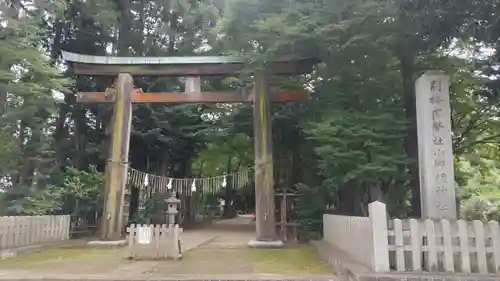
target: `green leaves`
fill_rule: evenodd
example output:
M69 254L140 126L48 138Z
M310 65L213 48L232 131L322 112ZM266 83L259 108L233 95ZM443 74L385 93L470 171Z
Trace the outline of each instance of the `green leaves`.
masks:
M0 165L0 175L12 174L20 190L31 185L34 171L52 177L46 182L40 182L40 190L26 196L26 206L39 204L41 210L71 209L69 205L96 207L100 184L96 171L69 170L61 180L52 168L56 159L58 171L68 165L83 169L94 163L102 170L105 162L109 127L110 106L74 105L73 91L101 91L112 82L105 79L78 77L70 92L67 88L70 81L61 78L53 65L59 66L58 54L61 49L87 54L107 54L124 53L137 56L172 56L212 54L240 54L254 67L260 67L267 61L286 55L312 56L322 60L312 74L298 77L270 77L272 83L286 89L307 88L312 94L308 101L272 106L277 183L307 181L314 194L320 194L330 201L346 191L356 190L343 197L364 203L375 198L373 189L380 189L391 205L404 206L407 200L406 169L409 162L404 147L407 123L403 100L408 95L403 88L400 62L402 58L416 61L415 69L405 75L410 82L424 69L443 69L452 76L453 134L455 156L473 168L458 165L464 182L472 176L491 179L496 177L496 163L499 159L498 86L492 79L499 61L491 60L488 71L482 69L486 62L469 62L452 57L444 51L451 41L460 39L468 46L472 37L496 44L498 19L493 0L467 0L445 1L417 0L401 1L350 0L315 1L307 0L277 1L260 0L206 1L131 1L127 7L118 7L114 0L58 1L48 2L25 17L8 19L9 26L0 29L0 100L3 92L7 95L0 122L0 158L5 159ZM134 106L133 128L130 159L134 167L147 171L181 177L191 174L215 175L227 170L252 165L252 107L247 105L141 105ZM251 85L251 75L246 71L235 77L211 77L203 81L203 89L212 91L247 88ZM170 78L135 78L135 84L146 92L182 91L182 79ZM54 91L66 94L64 103L56 103ZM304 219L323 210L301 210ZM216 29L207 29L207 22L216 22ZM47 205L51 200L66 203L52 206ZM490 78L480 78L479 70ZM50 197L46 190L58 195ZM42 19L42 10L48 11Z
M204 177L217 176L226 173L230 173L253 166L253 156L251 152L252 144L252 139L247 135L242 133L234 135L223 135L213 138L212 141L205 150L201 151L193 165L193 167L199 169L199 172L202 172Z
M61 186L57 186L49 184L40 188L33 188L33 186L16 187L16 192L11 194L7 193L9 204L8 212L16 214L33 215L40 215L62 213L70 213L78 217L86 215L90 212L98 212L101 204L101 195L103 191L104 183L104 178L103 174L96 171L95 167L91 167L88 171L79 170L72 168L68 168L63 175L63 180L64 184Z
M405 158L400 140L404 134L404 123L399 122L392 116L387 114L383 115L378 112L369 113L365 112L345 111L334 116L328 117L327 121L312 123L311 128L307 131L311 139L318 144L315 150L320 159L320 171L326 178L331 178L335 188L340 188L347 184L361 187L376 184L382 181L387 182L398 177L404 172Z
M0 176L11 176L13 188L22 190L31 186L35 173L44 174L50 168L49 129L56 106L54 91L61 92L66 91L69 81L61 77L58 70L52 66L47 56L42 52L43 38L46 26L43 26L45 17L52 13L55 3L50 1L39 5L31 5L29 9L20 14L20 10L11 9L9 13L4 13L2 18L6 24L0 31L0 52L3 56L0 60L0 106L0 126L1 156L7 159L4 164L0 165ZM47 196L41 193L35 198L42 198Z

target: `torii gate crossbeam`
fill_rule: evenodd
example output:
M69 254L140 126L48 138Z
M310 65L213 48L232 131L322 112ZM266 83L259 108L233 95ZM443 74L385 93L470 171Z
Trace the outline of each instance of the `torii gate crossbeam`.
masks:
M257 238L250 244L263 247L280 245L276 232L274 197L274 184L271 118L271 102L297 101L307 98L307 92L294 90L282 91L270 89L267 79L272 74L285 75L310 73L317 60L312 59L285 58L268 63L266 70L254 72L254 88L247 92L201 92L200 76L221 75L233 74L246 68L244 60L232 57L112 57L83 55L62 51L63 57L70 64L75 75L117 77L113 87L103 92L78 93L77 102L88 103L114 103L111 149L106 169L106 190L101 239L106 240L120 239L123 234L123 209L124 193L127 176L130 130L131 132L132 103L241 103L254 102L254 133L256 216L256 226ZM163 93L146 93L134 88L132 76L186 76L186 89L184 93L173 92Z

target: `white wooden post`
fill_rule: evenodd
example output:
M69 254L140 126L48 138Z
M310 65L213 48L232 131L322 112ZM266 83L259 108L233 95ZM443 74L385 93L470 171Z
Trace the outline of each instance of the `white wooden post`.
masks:
M372 232L373 252L369 254L373 255L372 262L372 269L376 272L390 272L389 259L388 232L387 223L387 219L386 206L383 202L376 201L369 204L369 215Z
M434 221L430 219L426 219L424 222L425 232L426 232L427 244L427 270L431 272L435 272L438 271L437 245L436 244L435 226Z
M497 274L500 274L500 230L499 223L496 221L490 221L489 224L489 228L491 236L492 242L492 254L494 271L493 272Z
M5 218L0 217L0 249L6 248L7 238L7 236L9 232L7 221Z
M410 227L410 231L412 262L412 268L414 272L417 272L422 270L422 238L420 226L419 222L415 219L410 219L409 222Z
M70 236L71 220L70 215L66 215L65 218L65 225L64 223L65 229L64 236L64 240L69 240Z
M395 219L393 220L394 224L394 232L396 259L396 266L398 272L406 271L405 256L404 245L403 228L402 221L399 219Z
M182 258L181 257L181 253L179 247L180 233L180 229L178 224L176 224L174 228L174 237L173 241L170 242L174 244L175 253L174 251L173 255L174 254L173 258L176 259Z
M459 235L460 250L461 264L462 268L461 269L463 274L470 274L471 272L470 256L469 247L467 226L466 222L462 220L457 220Z
M451 226L449 220L443 219L441 221L441 230L443 239L444 253L444 267L446 272L454 272L454 263L453 248L452 237Z
M477 258L479 273L484 274L488 274L488 266L486 257L485 238L485 232L483 226L483 222L478 220L474 220L473 223L473 229L474 227L476 246Z

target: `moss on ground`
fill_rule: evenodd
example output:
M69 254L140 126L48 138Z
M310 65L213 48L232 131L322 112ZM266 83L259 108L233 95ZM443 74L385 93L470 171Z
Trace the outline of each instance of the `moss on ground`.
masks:
M112 258L117 259L116 255L117 250L109 249L86 248L80 247L66 247L68 248L47 249L39 252L27 253L14 257L0 260L0 267L23 266L30 266L40 264L55 263L63 261L83 261L106 258L107 259Z
M309 245L301 245L303 246L281 249L245 249L248 253L248 257L256 272L274 274L287 274L296 275L303 274L331 274L332 272L328 264L321 259L314 248Z
M124 258L125 248L93 248L77 243L72 245L48 249L34 253L29 253L8 259L0 260L0 270L17 270L30 271L34 273L49 273L102 274L112 271L120 271L120 267L135 264L136 273L147 272L154 275L177 274L250 274L254 273L271 274L304 275L317 274L331 274L332 272L328 264L321 260L311 245L304 245L289 247L282 249L255 249L243 248L221 249L199 248L186 253L181 261L143 261L139 262L129 261Z

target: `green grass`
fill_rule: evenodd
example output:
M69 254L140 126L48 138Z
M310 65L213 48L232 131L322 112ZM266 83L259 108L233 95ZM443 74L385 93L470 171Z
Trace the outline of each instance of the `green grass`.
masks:
M123 258L122 250L120 249L92 248L85 245L86 241L71 241L71 242L61 245L43 249L42 251L21 254L15 257L4 259L0 259L0 268L23 267L51 264L56 264L60 262L75 261L83 261L81 262L96 260L119 260Z
M30 253L23 254L15 257L6 259L0 260L0 267L13 266L18 265L30 265L39 264L56 263L61 261L80 260L84 261L89 260L105 258L109 258L111 250L95 249L73 248L62 248L60 249L48 249L40 252Z
M333 274L327 263L321 260L312 246L308 245L301 245L279 249L252 249L248 248L220 249L195 249L186 253L182 261L164 261L154 262L154 274L249 274L253 273L297 275L324 274ZM82 243L74 243L63 247L48 248L40 252L28 253L8 259L0 260L0 269L27 270L36 273L49 272L58 274L73 272L81 274L99 273L105 274L111 270L116 270L121 266L135 262L124 259L125 248L99 248L87 247ZM142 264L146 266L147 262Z
M309 274L332 274L332 270L327 263L320 259L314 248L309 245L300 245L302 246L282 249L246 249L248 257L246 258L250 261L256 272L274 274L288 274L292 275Z

